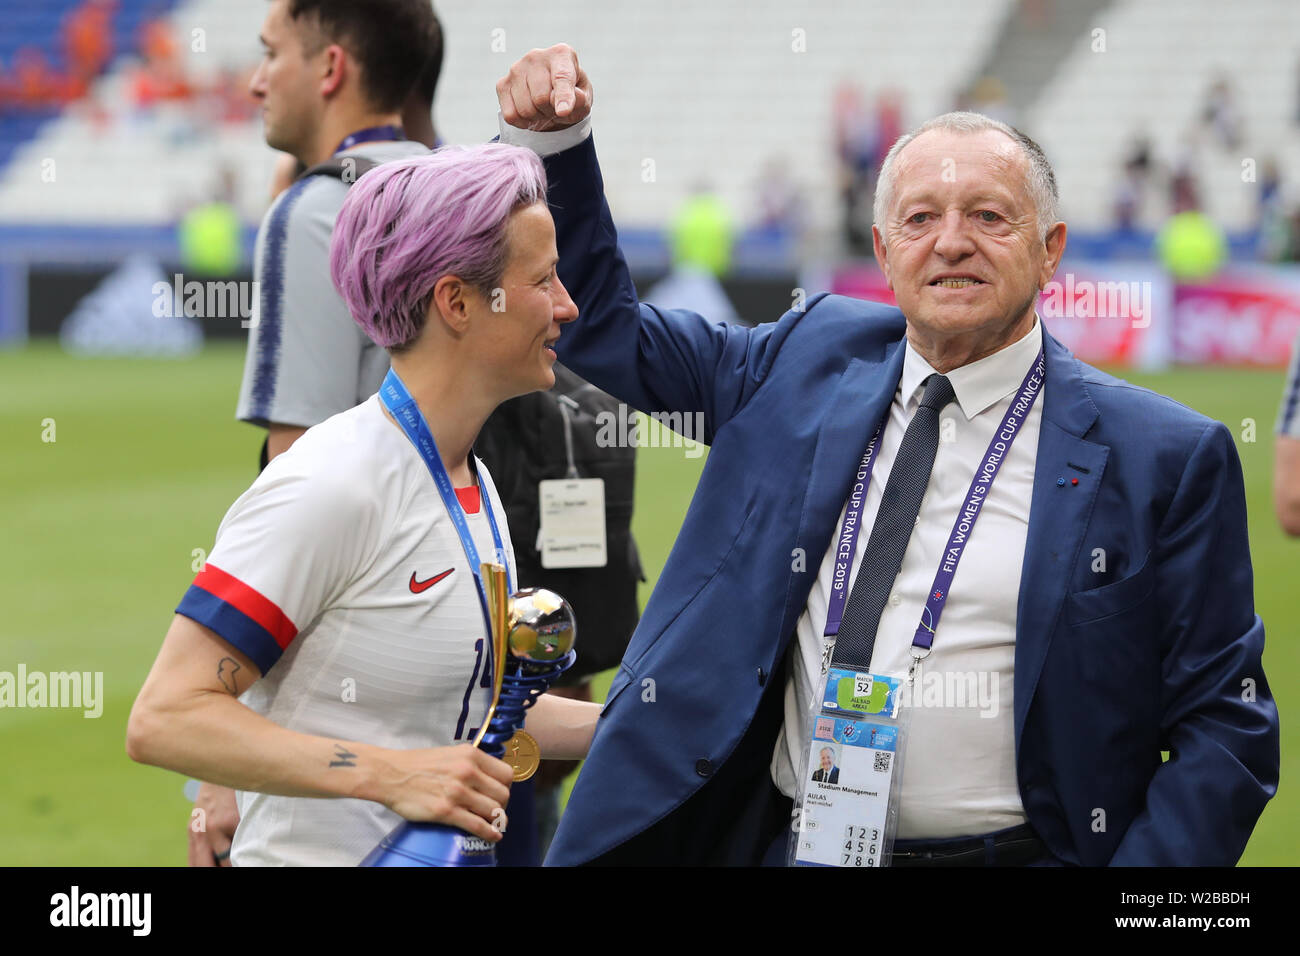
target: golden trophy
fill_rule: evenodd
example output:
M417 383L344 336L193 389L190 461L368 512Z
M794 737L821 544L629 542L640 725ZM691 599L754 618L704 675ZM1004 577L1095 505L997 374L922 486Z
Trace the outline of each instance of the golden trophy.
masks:
M528 708L577 657L573 649L576 627L572 608L558 595L546 589L528 588L508 597L506 568L494 563L483 563L481 569L491 627L492 703L472 744L512 765L516 782L529 779L537 769L541 753L535 740L522 729ZM361 866L496 866L494 844L448 825L404 821L367 856Z

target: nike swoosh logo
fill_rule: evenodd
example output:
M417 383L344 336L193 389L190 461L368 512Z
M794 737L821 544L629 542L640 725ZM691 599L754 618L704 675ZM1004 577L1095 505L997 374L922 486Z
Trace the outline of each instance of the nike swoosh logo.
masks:
M422 582L418 581L415 572L412 573L409 583L409 588L412 594L420 594L435 584L444 579L454 571L453 567Z

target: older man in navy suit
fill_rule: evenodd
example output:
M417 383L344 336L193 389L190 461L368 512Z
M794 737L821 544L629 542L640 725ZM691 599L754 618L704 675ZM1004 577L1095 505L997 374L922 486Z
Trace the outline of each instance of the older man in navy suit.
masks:
M783 861L825 653L849 647L877 673L907 675L921 657L901 787L895 864L1234 864L1279 778L1278 716L1261 666L1264 630L1254 610L1241 469L1229 430L1181 405L1080 363L1042 327L1034 307L1066 248L1053 172L1038 146L1017 131L977 114L947 114L899 140L884 163L877 195L875 250L899 308L822 295L753 330L638 303L611 222L590 132L591 83L568 46L530 52L498 83L503 139L535 147L546 159L562 274L582 313L559 341L560 358L586 378L645 412L701 413L712 452L675 546L623 661L548 862L750 864ZM973 518L970 495L992 467Z

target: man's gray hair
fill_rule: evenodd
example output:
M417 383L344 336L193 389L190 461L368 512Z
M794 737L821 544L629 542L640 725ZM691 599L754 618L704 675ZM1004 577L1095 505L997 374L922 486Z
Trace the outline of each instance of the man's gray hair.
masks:
M877 183L873 209L873 221L880 227L882 238L885 234L885 215L894 191L897 156L909 143L923 133L937 129L966 133L996 130L1003 133L1020 146L1027 159L1028 174L1026 185L1035 207L1040 236L1045 239L1048 232L1060 220L1059 195L1054 172L1041 147L1028 136L1007 124L979 113L957 111L939 115L900 137L893 145L883 161Z

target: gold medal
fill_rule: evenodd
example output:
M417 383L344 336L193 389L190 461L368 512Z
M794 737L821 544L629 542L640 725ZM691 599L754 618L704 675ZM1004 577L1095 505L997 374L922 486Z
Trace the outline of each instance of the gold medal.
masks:
M535 739L521 728L506 743L503 758L513 769L515 782L521 782L530 779L539 767L540 761L540 749Z

